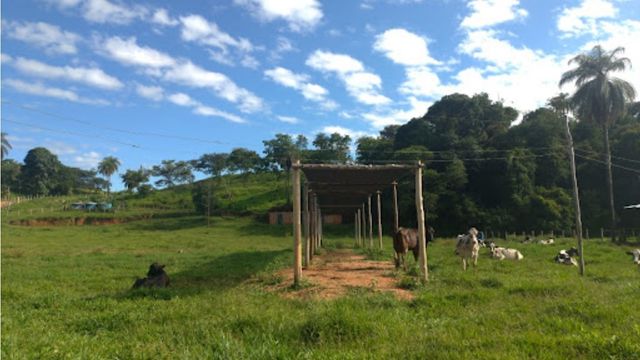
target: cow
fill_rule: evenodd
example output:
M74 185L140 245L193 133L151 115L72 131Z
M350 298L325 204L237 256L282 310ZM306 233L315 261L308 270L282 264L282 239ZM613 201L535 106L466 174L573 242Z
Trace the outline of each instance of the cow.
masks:
M395 250L394 258L396 270L402 264L406 272L406 265L405 256L410 249L413 253L415 261L418 261L419 255L419 237L418 230L414 228L406 228L400 227L394 235L393 242L394 252ZM434 238L435 230L431 227L427 225L426 238L426 244L428 245Z
M559 252L554 259L556 263L567 265L579 266L576 258L578 254L578 250L574 247L568 250L563 249L559 251Z
M555 242L556 241L552 238L548 238L550 239L543 240L539 240L539 242L538 243L542 245L553 245Z
M477 266L477 262L478 254L480 247L479 242L477 238L478 232L476 228L473 227L469 229L468 234L459 235L455 253L461 257L462 259L463 270L466 270L468 261L473 260L474 267Z
M506 259L511 260L522 260L523 256L518 250L514 249L499 247L495 246L495 244L491 243L490 249L492 257L496 259L502 260Z
M169 286L169 278L164 269L165 265L162 265L156 262L150 265L146 278L137 278L132 287L134 289L142 287L158 287L163 288Z
M633 262L636 264L640 265L640 249L635 249L626 253L629 254L633 256Z

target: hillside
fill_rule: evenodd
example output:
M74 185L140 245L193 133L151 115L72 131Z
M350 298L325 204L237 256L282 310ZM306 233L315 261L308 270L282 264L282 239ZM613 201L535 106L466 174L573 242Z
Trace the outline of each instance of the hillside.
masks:
M112 193L112 202L115 210L111 212L68 210L71 203L83 201L93 201L97 202L108 201L107 194L75 195L38 198L24 201L3 209L3 221L19 222L29 220L33 222L41 220L55 221L79 218L102 219L133 219L163 216L178 216L195 212L192 196L192 188L200 186L211 186L211 195L217 206L211 213L230 215L263 215L270 208L284 205L286 201L286 174L260 173L259 174L225 175L218 179L206 179L191 184L181 185L166 189L156 190L145 196L123 192Z

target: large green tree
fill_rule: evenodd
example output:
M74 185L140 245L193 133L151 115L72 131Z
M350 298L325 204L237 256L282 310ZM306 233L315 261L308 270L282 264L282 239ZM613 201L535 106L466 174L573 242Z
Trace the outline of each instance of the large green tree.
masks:
M56 186L58 179L58 175L62 166L56 155L52 154L48 149L41 147L30 149L25 158L23 167L20 174L21 190L24 194L31 195L49 195Z
M244 148L234 148L229 155L227 159L228 169L233 172L246 173L250 171L254 171L258 170L261 166L262 160L257 152Z
M315 150L309 154L312 161L345 163L351 158L349 154L349 147L351 143L351 139L349 135L342 135L338 133L329 134L318 133L313 142Z
M121 176L123 182L128 191L130 192L134 190L139 190L140 186L144 185L149 181L150 173L146 168L141 167L137 170L133 170L129 169L123 174Z
M153 176L161 177L155 182L156 186L165 187L172 187L178 184L189 182L193 182L194 178L190 163L186 161L163 160L160 165L153 166L151 172Z
M2 160L0 168L1 169L2 195L8 194L12 192L19 192L20 180L21 164L11 159L5 159L7 160Z
M110 191L111 182L110 180L111 176L117 171L120 165L120 161L116 158L112 156L108 156L103 159L98 165L98 172L106 177L107 183L107 192L109 195Z
M600 45L596 45L593 49L586 53L580 54L570 60L568 64L576 64L576 67L564 73L561 78L559 84L560 86L574 81L577 88L571 99L572 107L579 120L597 123L602 127L605 150L605 160L607 171L606 178L611 216L612 238L615 242L617 224L613 190L613 180L611 168L611 149L609 135L609 129L625 112L625 106L635 98L635 91L632 85L626 81L612 76L612 72L623 71L632 64L628 58L618 56L624 52L624 48L619 47L609 52L603 49Z

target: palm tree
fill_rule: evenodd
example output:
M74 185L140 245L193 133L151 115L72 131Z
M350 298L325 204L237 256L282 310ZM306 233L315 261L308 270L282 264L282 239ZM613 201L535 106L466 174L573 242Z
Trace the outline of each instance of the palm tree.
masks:
M565 133L567 140L567 147L570 164L572 180L575 219L575 226L578 243L578 250L580 259L579 266L580 275L584 276L585 269L583 240L582 235L582 225L580 204L579 193L576 170L574 149L572 136L570 130L568 119L568 114L571 107L568 95L567 93L560 93L560 94L548 100L548 104L564 122L565 128Z
M8 153L12 148L12 147L7 138L7 133L3 132L1 132L1 151L0 158L3 159Z
M98 172L103 175L104 175L107 181L107 191L110 195L110 187L111 185L110 178L114 172L115 173L120 165L120 161L116 158L111 156L107 156L101 161L98 166Z
M610 52L605 51L600 45L596 45L590 52L578 55L570 60L569 64L576 63L577 67L566 72L562 76L558 86L574 81L577 88L571 99L572 108L579 119L594 122L601 126L604 134L605 160L607 171L607 182L609 197L609 203L611 215L612 241L615 241L616 233L616 218L613 194L613 184L611 166L611 156L609 140L609 128L615 121L625 113L625 106L635 98L635 90L631 84L621 79L611 76L610 73L617 71L623 71L632 64L629 59L625 57L619 58L619 54L624 52L624 48L619 47Z

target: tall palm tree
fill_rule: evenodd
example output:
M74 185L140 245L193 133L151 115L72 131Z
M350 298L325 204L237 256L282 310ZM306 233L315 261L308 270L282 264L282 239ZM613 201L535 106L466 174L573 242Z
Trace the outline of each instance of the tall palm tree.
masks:
M635 90L631 84L610 74L617 71L623 71L628 67L632 67L629 58L617 56L624 52L624 48L619 47L610 52L605 51L600 45L596 45L591 51L578 55L570 60L569 64L574 63L578 66L562 74L559 84L561 86L574 81L577 88L571 99L571 104L578 119L597 123L602 127L604 135L605 155L605 160L607 171L607 183L611 216L612 240L615 241L616 233L616 217L613 193L613 184L611 166L611 156L609 140L609 128L615 121L625 113L625 106L635 98Z
M103 175L104 175L107 181L107 191L110 195L110 188L111 184L110 180L111 176L115 173L120 165L120 161L116 158L111 156L107 156L101 161L98 166L98 172Z
M12 148L12 147L7 138L7 133L3 132L1 132L1 151L0 158L3 159L8 153Z

